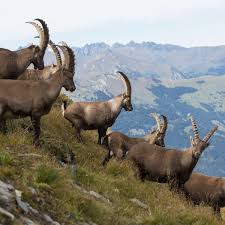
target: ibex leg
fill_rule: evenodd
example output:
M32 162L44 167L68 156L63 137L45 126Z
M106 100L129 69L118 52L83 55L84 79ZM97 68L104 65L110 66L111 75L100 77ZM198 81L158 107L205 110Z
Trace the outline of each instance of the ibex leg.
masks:
M7 130L6 124L6 120L2 119L0 119L0 131L4 134L6 134Z
M107 128L99 128L98 131L98 144L102 144L101 143L102 138L106 136L106 134Z
M103 166L107 166L106 165L109 161L111 159L111 155L112 155L110 150L109 150L102 163Z
M2 108L4 108L1 104L0 107L0 131L5 134L6 132L6 120L4 119L3 118L4 109Z
M221 216L220 207L216 206L214 206L213 209L216 216L221 219Z
M176 192L180 191L183 185L179 183L179 182L178 178L170 178L168 183L169 183L170 192L171 191L175 191Z
M35 146L38 147L40 147L40 139L39 141L40 133L40 117L32 117L31 119L34 131L34 141L33 141Z
M133 163L133 167L135 168L134 171L135 169L135 174L137 178L138 178L143 182L144 182L147 174L145 170L141 165L137 165L136 163Z
M83 140L81 136L81 129L80 129L76 127L75 128L75 137L78 142L83 143Z

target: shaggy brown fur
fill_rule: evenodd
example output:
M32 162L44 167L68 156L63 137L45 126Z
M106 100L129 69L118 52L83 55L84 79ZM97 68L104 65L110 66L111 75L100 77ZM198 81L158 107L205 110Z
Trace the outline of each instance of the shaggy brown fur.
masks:
M184 189L185 193L188 198L188 199L192 200L194 204L198 204L203 203L207 204L213 207L214 211L217 215L220 215L220 208L225 207L225 178L209 176L204 175L200 173L192 173L189 179L184 185Z

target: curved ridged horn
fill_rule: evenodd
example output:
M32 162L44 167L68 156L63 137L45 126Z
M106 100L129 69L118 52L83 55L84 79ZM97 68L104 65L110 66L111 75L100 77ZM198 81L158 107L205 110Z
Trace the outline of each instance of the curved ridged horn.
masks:
M66 47L67 51L68 51L69 57L68 67L69 71L71 71L74 75L75 73L75 55L72 49L73 48L71 48L68 46L63 46Z
M123 72L119 71L116 72L120 75L120 77L123 82L126 89L126 94L127 96L131 96L131 86L130 82L128 78Z
M36 29L39 35L40 39L39 46L41 50L43 53L43 55L47 47L49 40L49 30L46 23L41 19L35 19L35 20L40 22L42 26L41 28L37 23L33 22L25 22L28 23L34 26Z
M40 44L40 48L44 55L44 53L47 47L49 40L49 30L47 25L44 20L38 18L36 19L35 20L40 22L42 26L42 30L43 38L41 35Z
M67 66L68 68L68 62L67 64L68 58L68 54L67 50L64 46L58 45L56 46L59 47L61 50L63 54L63 57L62 66L68 69Z
M216 126L210 131L209 132L205 137L204 137L202 141L206 143L207 143L212 136L218 128L218 126Z
M161 137L161 132L158 130L155 131L156 135L154 135L152 141L151 139L151 144L155 144L157 140Z
M192 127L194 134L194 140L199 140L199 134L196 123L193 117L191 115L190 120L191 118Z
M161 114L161 116L163 119L163 125L161 125L161 133L163 134L163 138L165 135L167 130L168 124L168 122L167 117Z
M62 66L62 61L60 53L58 49L54 43L50 40L49 39L49 44L53 51L56 57L57 66L60 67Z
M155 119L157 126L157 130L160 131L161 134L161 128L160 130L161 125L160 121L161 123L159 115L156 113L151 113L150 115Z
M68 46L67 45L65 42L60 42L64 44L62 45L57 45L62 51L64 56L64 60L62 64L64 67L74 74L75 74L75 56L73 50Z

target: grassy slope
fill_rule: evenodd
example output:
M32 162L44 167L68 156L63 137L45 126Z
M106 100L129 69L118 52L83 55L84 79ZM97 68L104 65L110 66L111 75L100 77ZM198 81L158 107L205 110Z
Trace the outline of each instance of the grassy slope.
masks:
M194 207L185 201L175 193L171 193L165 185L149 182L143 183L137 180L128 164L113 161L108 165L106 169L102 168L101 161L106 151L96 144L97 136L95 132L87 132L83 133L86 145L78 144L73 137L73 131L70 124L62 118L58 108L54 108L51 113L42 119L42 133L41 137L43 145L42 149L35 149L32 143L32 134L25 129L21 129L21 124L28 126L30 125L29 120L25 120L15 121L9 124L9 130L7 136L0 135L0 179L14 184L16 188L23 191L23 198L33 206L49 214L53 219L67 225L72 224L76 224L81 221L91 221L99 225L153 224L163 224L168 225L183 224L194 225L207 224L221 224L212 214L211 209L204 207ZM71 148L76 155L77 167L75 175L71 173L71 169L61 166L53 155L57 152L65 152ZM73 187L74 182L87 190L96 191L112 202L112 204L106 203L82 192ZM133 198L136 198L148 205L148 209L144 209L136 205L129 200ZM37 189L37 196L33 196L30 192L29 186Z

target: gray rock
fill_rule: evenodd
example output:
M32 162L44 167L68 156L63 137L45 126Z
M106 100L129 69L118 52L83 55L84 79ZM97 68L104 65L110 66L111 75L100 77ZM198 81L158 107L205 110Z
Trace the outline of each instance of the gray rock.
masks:
M5 182L0 181L0 188L6 189L10 191L13 191L14 189L14 187L12 185L4 183Z
M103 201L103 202L111 204L110 200L106 198L98 193L94 191L89 191L90 195L94 196L94 197Z
M37 191L32 187L30 187L28 188L30 192L34 195L37 195Z
M93 197L95 197L95 198L100 200L108 204L112 204L111 201L100 194L94 191L88 191L85 189L76 184L74 184L74 187L84 193Z
M140 207L146 209L148 209L148 206L146 204L135 198L129 200L134 203Z
M23 212L23 215L20 215L19 219L23 222L24 225L39 225L40 223L36 222L29 218L35 218L35 220L40 221L45 221L41 223L41 224L50 225L60 225L60 224L52 219L49 215L45 214L43 214L29 205L29 203L23 201L22 198L22 193L21 191L16 189L12 186L0 181L0 203L1 205L0 210L0 214L1 214L5 217L7 217L7 221L9 218L11 221L15 221L15 216L9 211L15 211L17 207ZM35 189L31 188L30 191L34 194L36 195L37 193ZM28 215L26 216L28 217L24 217L24 214Z
M47 222L53 225L61 225L59 223L55 221L49 216L45 214L44 213L43 217L46 221Z
M39 214L38 210L35 209L30 206L28 208L31 213L35 214Z
M21 208L24 213L27 214L28 214L29 211L28 206L29 208L29 204L22 201L21 198L22 192L18 190L15 190L16 197L16 201L19 207L20 208Z
M12 221L14 221L15 217L13 214L4 209L0 207L0 214L2 214L2 215L7 217L8 218Z
M28 218L24 217L21 217L22 222L24 222L24 225L39 225Z

